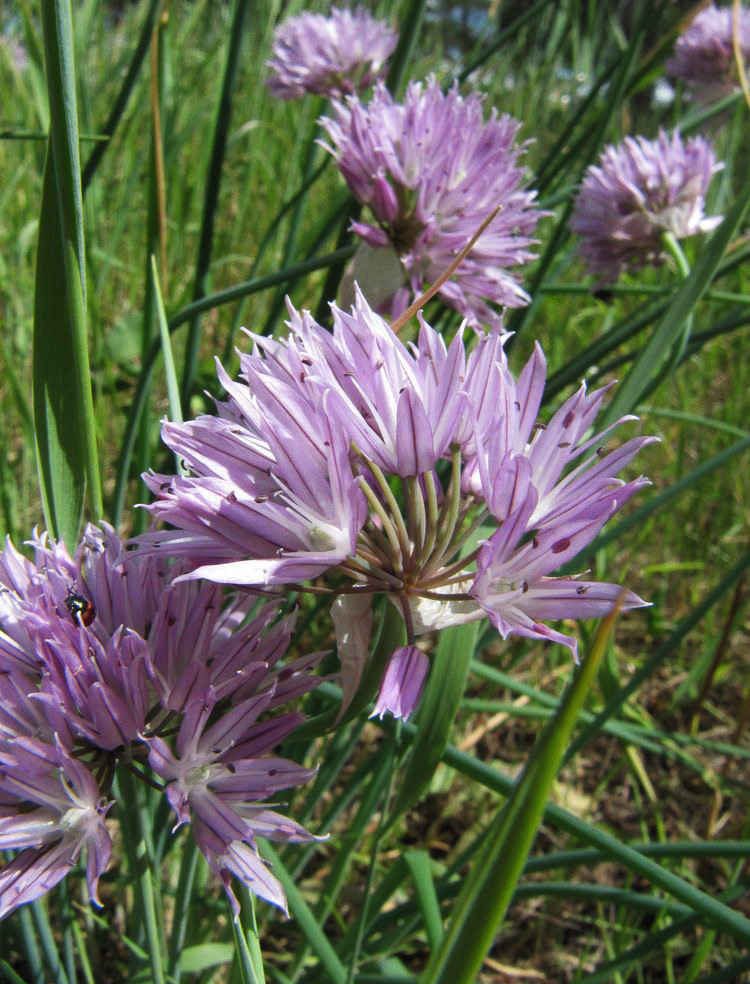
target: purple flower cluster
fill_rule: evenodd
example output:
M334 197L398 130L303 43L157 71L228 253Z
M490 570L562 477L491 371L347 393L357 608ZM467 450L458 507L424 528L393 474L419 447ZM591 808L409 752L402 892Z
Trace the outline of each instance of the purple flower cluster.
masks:
M27 560L8 541L0 562L0 847L21 851L0 872L0 917L49 890L74 867L84 852L90 898L98 903L97 884L110 859L113 844L105 821L113 804L112 782L117 769L127 768L162 785L180 823L190 822L197 845L224 882L231 899L230 874L236 875L260 896L285 909L284 892L257 853L256 836L292 841L312 839L306 830L262 803L272 794L308 780L312 772L268 753L302 720L295 712L267 714L314 687L316 655L279 665L291 636L292 618L278 619L277 607L249 595L225 598L217 584L173 584L173 575L159 557L135 557L120 565L123 544L110 527L88 527L74 559L64 548L43 536L34 539L35 561Z
M721 216L705 216L705 197L713 175L723 166L717 162L711 143L700 136L684 141L676 131L671 137L661 130L656 140L628 137L619 145L606 147L597 164L588 168L579 191L570 225L580 237L580 252L590 272L609 284L614 282L624 269L661 263L665 255L663 237L666 232L679 239L713 230L721 222Z
M526 305L530 299L511 270L532 260L533 234L541 213L535 204L535 192L524 189L525 171L519 162L524 147L515 143L521 125L507 115L500 116L493 110L490 119L484 123L481 96L475 92L464 99L455 88L444 94L434 77L425 84L411 82L402 103L396 103L384 86L379 85L367 106L354 97L333 104L333 117L320 120L332 144L327 145L355 198L370 209L373 221L353 223L353 230L372 247L392 247L401 259L410 290L417 295L439 278L498 204L501 209L452 278L440 288L439 296L476 326L498 322L491 303L511 308ZM408 303L408 289L394 289L392 308L394 315Z
M275 30L272 48L272 58L265 64L269 70L268 86L273 95L286 100L297 99L309 92L327 96L336 96L359 92L370 87L381 77L386 62L396 46L399 35L387 25L374 19L363 9L350 10L333 8L329 16L306 12L285 21Z
M677 41L674 54L667 62L666 69L671 76L684 82L693 97L703 102L713 101L737 89L738 85L733 44L733 12L731 7L721 8L712 5L700 11ZM750 10L743 7L739 11L738 28L738 39L744 65L750 64Z
M215 415L163 426L163 440L190 468L188 476L145 475L157 501L148 507L154 517L177 528L146 534L139 550L175 553L192 569L177 580L203 579L269 590L328 574L329 591L338 597L335 609L346 701L357 684L367 652L369 596L385 593L403 613L411 646L417 634L487 615L504 637L513 634L561 642L576 651L576 640L549 627L545 620L603 615L611 610L622 588L572 577L550 576L592 541L604 524L646 481L640 478L624 483L616 475L651 438L633 438L609 454L601 445L606 435L591 430L607 388L588 393L584 385L544 424L537 420L547 367L538 346L516 381L508 368L499 331L472 337L469 352L460 331L449 345L422 319L417 344L406 346L360 295L350 315L333 306L333 334L290 306L289 337L282 341L254 335L255 350L241 356L241 381L233 381L219 366L219 377L229 397ZM398 652L375 711L391 708L406 716L418 698L427 663L410 650ZM411 698L398 702L398 680L407 685ZM625 609L643 604L634 594L625 594Z

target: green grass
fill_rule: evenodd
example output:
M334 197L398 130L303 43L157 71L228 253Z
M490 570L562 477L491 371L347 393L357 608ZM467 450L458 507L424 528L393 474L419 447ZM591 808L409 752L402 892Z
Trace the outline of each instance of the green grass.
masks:
M585 559L597 578L622 581L654 606L620 619L578 729L579 741L552 789L539 834L484 967L486 981L512 980L510 968L559 982L744 980L748 950L745 858L749 850L746 728L750 699L745 670L750 474L745 450ZM158 981L235 982L258 977L257 939L269 982L414 981L441 942L466 876L546 721L559 712L571 673L568 651L512 638L506 644L481 626L463 698L455 679L443 706L434 680L429 727L349 722L327 739L296 738L288 753L321 765L317 778L290 801L290 813L331 840L282 852L276 873L290 884L291 921L244 897L241 922L234 930L222 894L149 795L116 846L117 863L102 881L103 912L86 909L77 879L68 879L69 897L36 904L0 925L0 976L7 980ZM745 218L732 233L719 275L707 275L705 295L686 298L693 317L691 348L652 392L645 392L652 366L637 363L681 280L670 263L625 277L607 301L594 297L565 222L574 187L603 144L676 126L695 111L682 97L660 109L650 101L680 15L671 6L549 1L524 20L525 4L493 5L478 33L427 14L405 77L453 79L487 93L487 104L523 120L531 187L541 178L541 199L553 214L540 223L539 263L529 268L526 284L539 283L530 309L508 316L518 331L509 360L517 370L538 338L562 384L543 412L557 405L580 380L635 379L641 420L627 429L660 436L637 460L654 485L627 507L626 516L750 433L749 266L729 262L749 241ZM158 280L167 319L172 321L171 403L184 366L189 322L180 313L195 297L196 270L206 295L333 253L348 198L333 165L324 166L301 198L293 198L325 158L314 146L322 100L276 102L266 92L263 66L280 3L252 4L244 27L216 198L205 193L233 4L175 0L160 21L157 77L152 81L150 45L137 72L120 121L91 175L83 202L89 354L105 518L112 517L126 424L148 346L164 330L151 288L151 253L167 255ZM0 307L5 327L0 353L0 525L19 545L44 521L34 453L31 395L35 273L49 112L40 19L35 5L24 1L0 26L25 43L29 62L20 70L0 45ZM151 11L146 1L116 7L89 0L73 5L81 163L84 167L115 104ZM187 417L210 408L216 352L236 371L232 345L246 346L239 327L280 332L285 292L298 305L317 310L328 272L324 267L203 312L194 378L183 407ZM132 505L145 499L137 476L141 468L172 469L171 457L159 443L159 420L170 411L166 372L160 357L123 489L122 531L143 528ZM740 100L705 124L726 167L713 185L707 212L728 214L742 191L750 156L747 107ZM331 647L330 622L310 598L300 598L300 651ZM151 104L153 89L159 94L164 168L164 239L160 239ZM157 896L136 850L150 822ZM213 226L208 272L197 263L206 207ZM311 715L335 709L338 692L329 684L310 700ZM176 927L169 955L154 964L154 942L164 926ZM706 263L705 243L695 239L685 246L691 268ZM384 1L375 10L391 20L408 13L407 6ZM579 631L584 653L594 644L594 625ZM430 766L420 780L412 743ZM625 702L617 697L634 676L640 682ZM177 939L189 943L180 968ZM626 326L644 310L637 332Z

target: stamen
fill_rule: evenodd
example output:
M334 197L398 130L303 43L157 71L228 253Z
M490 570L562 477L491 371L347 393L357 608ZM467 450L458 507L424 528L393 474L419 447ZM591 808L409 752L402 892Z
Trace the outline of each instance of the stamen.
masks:
M390 556L386 539L379 531L371 529L369 534L363 531L359 532L356 555L362 563L366 563L377 569L383 569L390 566ZM371 534L378 532L380 547Z
M353 558L349 558L335 567L349 576L362 577L370 584L378 586L378 590L391 591L395 588L400 591L404 588L402 580L383 570L377 564L373 569L358 563Z
M452 540L449 551L444 558L444 562L446 563L455 557L471 536L489 515L489 511L483 507L469 524L465 530ZM461 515L456 527L460 530L464 520L470 508L469 506ZM462 562L467 563L465 557Z

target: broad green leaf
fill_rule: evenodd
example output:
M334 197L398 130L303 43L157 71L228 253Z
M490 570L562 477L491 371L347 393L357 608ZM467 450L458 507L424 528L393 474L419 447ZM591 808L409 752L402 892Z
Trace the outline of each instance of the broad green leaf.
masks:
M34 334L34 407L40 480L48 526L74 550L77 540L86 483L94 518L102 516L102 506L86 328L85 262L71 10L68 0L44 0L41 5L50 114L50 148L47 155L40 221L36 279Z
M199 973L211 967L230 962L233 958L234 948L231 943L210 943L210 942L187 947L182 951L180 968L183 973Z
M71 551L75 549L83 511L86 485L85 444L80 394L71 383L75 376L71 321L69 312L55 179L51 152L47 152L40 217L34 312L33 362L33 408L40 487L47 528L56 539L63 539Z

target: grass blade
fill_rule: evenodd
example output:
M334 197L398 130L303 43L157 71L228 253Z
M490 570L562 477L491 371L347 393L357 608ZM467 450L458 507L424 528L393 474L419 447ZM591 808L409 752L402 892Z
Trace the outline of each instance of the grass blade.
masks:
M151 37L163 0L151 0L150 6L146 14L139 38L126 74L108 117L101 132L102 137L111 138L114 134L125 110L151 42ZM104 139L94 147L84 167L81 182L84 195L110 143L110 139Z
M404 858L414 883L429 943L432 948L436 948L441 944L443 937L443 927L439 904L434 882L430 857L426 850L410 850L405 853Z
M560 766L567 743L593 683L617 615L616 609L600 625L593 645L586 655L555 717L545 729L507 803L494 825L482 857L478 859L455 906L446 938L440 948L433 953L423 978L424 984L473 984L513 895L543 815L552 784Z
M44 175L38 240L33 343L33 410L39 480L46 525L50 533L73 548L77 541L85 500L86 474L79 389L69 384L75 371L71 341L73 332L67 301L67 286L61 254L61 237L56 185L51 152L48 152Z
M182 416L179 389L167 320L160 285L156 258L152 253L151 258L151 272L159 330L159 338L164 361L164 367L168 398L170 420L177 422L182 422Z
M96 519L103 515L86 328L85 258L71 11L68 0L42 0L42 17L50 115L50 145L40 230L40 246L35 303L34 352L43 359L34 369L35 383L41 390L39 408L35 415L42 422L43 438L38 444L44 501L54 505L53 516L59 533L65 536L71 549L78 536L77 500L70 508L61 489L55 488L51 462L65 458L63 484L87 482L91 511ZM63 366L42 357L42 348L56 345L64 358ZM57 417L52 428L50 418L63 402L72 412ZM54 271L52 290L45 289L50 271L41 261L51 262ZM64 331L59 333L60 310L65 310ZM47 213L57 210L57 221Z
M211 260L214 226L218 202L222 168L228 137L231 114L231 99L236 79L249 4L248 0L235 0L228 42L222 83L217 110L204 197L199 245L193 293L193 302L205 296ZM198 360L200 344L200 317L197 313L191 320L186 345L182 381L182 397L183 405L187 411Z

